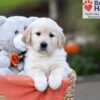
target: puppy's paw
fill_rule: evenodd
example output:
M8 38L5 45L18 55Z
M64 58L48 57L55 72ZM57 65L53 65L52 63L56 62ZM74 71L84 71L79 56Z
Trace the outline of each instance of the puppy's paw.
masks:
M50 76L49 79L49 85L52 89L56 90L57 89L61 86L62 82L61 78L52 76Z
M35 81L34 79L35 87L38 91L43 92L47 89L48 84L47 83L47 79L39 78L38 77Z

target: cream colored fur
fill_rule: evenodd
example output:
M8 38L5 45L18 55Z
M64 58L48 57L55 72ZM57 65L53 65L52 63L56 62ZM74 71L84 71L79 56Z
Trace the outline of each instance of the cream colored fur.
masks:
M25 62L25 70L26 74L30 76L34 81L36 89L42 92L46 90L48 85L53 89L58 89L61 85L63 79L69 75L72 71L72 69L71 69L66 61L66 54L63 48L64 42L65 42L65 38L63 32L63 30L59 27L57 23L51 19L47 18L41 18L33 22L25 32L23 38L23 39L25 43L27 48L27 52ZM48 44L47 49L44 51L40 49L40 44L45 41ZM50 33L51 34L55 35L52 37L50 37ZM35 33L39 32L40 34L39 36Z

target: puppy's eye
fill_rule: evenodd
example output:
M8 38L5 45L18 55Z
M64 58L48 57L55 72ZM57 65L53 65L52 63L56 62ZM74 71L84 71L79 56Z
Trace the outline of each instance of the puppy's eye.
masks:
M39 32L37 32L36 35L40 36L42 34Z
M20 32L17 30L16 29L15 34L18 34Z
M52 39L54 36L54 34L50 33L49 35Z

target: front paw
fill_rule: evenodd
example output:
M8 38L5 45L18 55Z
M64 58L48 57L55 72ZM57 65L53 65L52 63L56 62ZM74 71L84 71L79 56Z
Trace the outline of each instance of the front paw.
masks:
M49 79L49 84L50 88L51 88L55 90L59 88L60 88L60 87L62 83L62 79L58 77L52 76L50 76Z
M41 77L37 78L34 80L35 86L35 87L38 91L43 92L46 90L48 85L47 80L46 78L39 78Z

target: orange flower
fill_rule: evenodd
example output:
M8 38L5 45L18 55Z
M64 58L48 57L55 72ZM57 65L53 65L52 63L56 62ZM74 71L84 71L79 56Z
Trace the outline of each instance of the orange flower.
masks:
M79 45L73 42L65 44L64 48L66 52L70 53L70 54L79 52L80 48Z
M15 53L11 53L10 57L10 61L11 65L12 66L16 68L18 63L20 59L20 57Z

